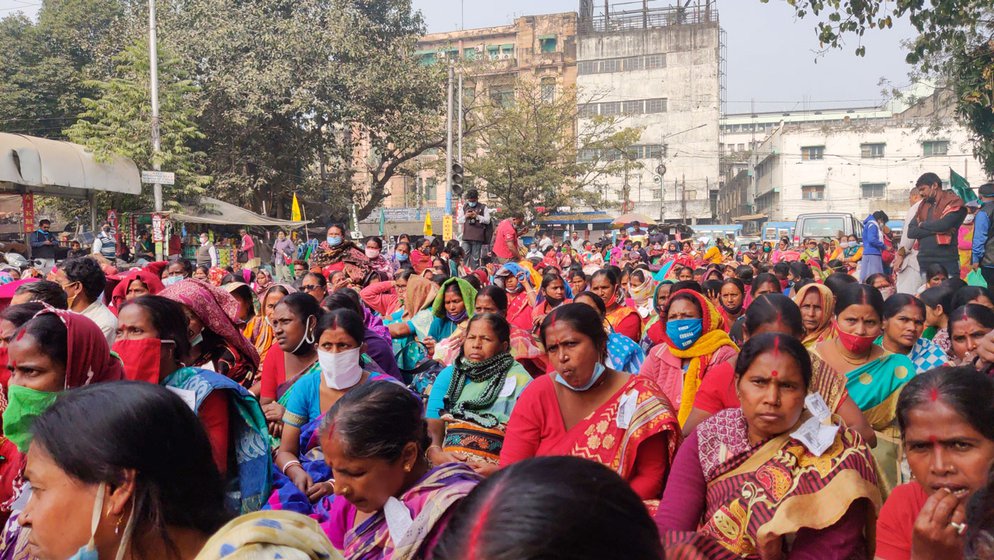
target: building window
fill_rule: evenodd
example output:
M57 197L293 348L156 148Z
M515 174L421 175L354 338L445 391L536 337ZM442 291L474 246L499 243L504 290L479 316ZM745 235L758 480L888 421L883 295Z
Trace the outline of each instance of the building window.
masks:
M861 144L861 158L867 159L868 158L883 158L885 153L885 143L868 143L866 144Z
M615 116L620 114L621 110L621 102L607 102L600 104L600 114L603 116Z
M495 60L499 58L500 47L496 45L486 46L486 50L489 60Z
M621 69L621 60L617 59L609 59L600 61L600 66L599 73L608 73L619 72Z
M643 114L644 102L643 100L636 100L634 101L624 101L623 103L622 112L625 114L632 115Z
M494 103L503 107L509 107L513 105L514 101L514 91L513 86L493 86L490 90L490 95L491 99Z
M817 201L824 200L825 185L806 185L802 187L802 200L812 200Z
M557 36L550 36L540 37L539 41L540 45L540 51L543 53L552 53L556 52L557 44Z
M477 53L476 48L464 48L463 52L465 60L475 60L477 57Z
M547 77L541 79L541 95L543 102L550 103L555 100L556 90L556 79L552 77Z
M578 160L582 162L588 162L595 161L598 156L598 150L592 149L584 149L579 152L578 156Z
M628 57L623 59L623 67L625 72L635 71L644 69L644 57L633 56L635 57Z
M658 159L664 156L664 150L662 145L656 145L655 144L646 146L647 150L645 157L648 159Z
M578 107L578 118L591 118L598 115L597 104L593 103L587 103L585 104L580 104Z
M598 66L598 61L579 61L577 64L577 71L579 75L583 75L596 74Z
M655 99L650 99L646 100L646 104L645 111L647 114L658 113L662 113L667 111L667 99L663 98L657 98Z
M861 190L862 198L877 199L885 198L886 183L863 183L861 186Z
M644 69L660 69L666 67L666 58L665 54L655 54L644 57L645 61Z
M927 141L922 143L923 147L923 153L924 157L940 156L944 156L948 155L949 145L949 141Z
M814 160L824 160L824 154L825 146L806 146L801 148L801 159L805 161Z

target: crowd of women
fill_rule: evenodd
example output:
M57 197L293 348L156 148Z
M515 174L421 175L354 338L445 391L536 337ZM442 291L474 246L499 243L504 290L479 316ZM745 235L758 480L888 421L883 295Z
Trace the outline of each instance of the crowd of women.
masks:
M863 282L819 255L774 263L758 254L738 261L727 251L683 251L680 244L627 233L598 247L576 239L543 246L539 256L467 268L456 243L402 239L388 253L378 237L357 245L334 225L310 263L300 263L294 283L277 283L268 270L196 272L182 260L121 272L68 260L46 279L20 284L0 318L2 437L0 441L0 559L135 558L562 559L960 559L994 558L994 377L994 301L987 290L933 274L913 293L895 293L892 275L870 274ZM116 325L108 337L93 307L106 306Z

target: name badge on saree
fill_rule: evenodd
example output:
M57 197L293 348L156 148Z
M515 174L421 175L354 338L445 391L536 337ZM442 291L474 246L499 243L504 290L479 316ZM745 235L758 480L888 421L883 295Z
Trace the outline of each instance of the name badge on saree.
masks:
M406 505L395 497L390 497L385 504L383 510L389 533L394 544L395 548L400 546L408 531L413 522L412 516Z
M184 402L192 411L196 412L196 393L193 391L175 387L165 387L169 390L180 397Z
M617 427L623 429L628 429L635 412L638 395L638 391L633 391L624 395L621 399L616 419Z
M500 398L506 398L512 396L516 388L517 383L515 377L507 377L503 386L498 396Z
M812 415L820 421L824 421L830 418L831 412L827 404L819 393L815 392L807 395L804 401L805 406Z

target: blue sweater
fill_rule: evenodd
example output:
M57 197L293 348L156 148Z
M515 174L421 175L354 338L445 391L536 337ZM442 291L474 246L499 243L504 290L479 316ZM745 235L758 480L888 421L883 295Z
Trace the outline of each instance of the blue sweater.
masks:
M863 236L863 256L879 256L885 248L882 238L880 229L874 217L870 215L863 222L864 227Z

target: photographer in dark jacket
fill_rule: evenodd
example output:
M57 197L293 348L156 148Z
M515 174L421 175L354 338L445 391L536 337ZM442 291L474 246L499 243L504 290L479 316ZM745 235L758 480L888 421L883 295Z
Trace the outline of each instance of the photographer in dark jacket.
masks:
M943 266L950 277L959 277L959 259L957 241L957 233L967 214L967 210L962 199L952 191L943 191L941 179L935 173L924 173L915 184L920 190L924 199L907 229L907 236L918 241L919 247L918 262L923 271L931 264L939 264Z

